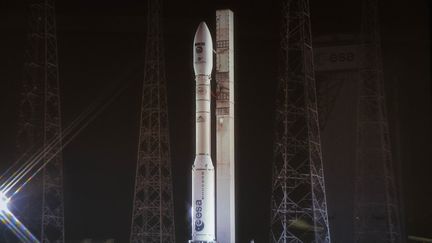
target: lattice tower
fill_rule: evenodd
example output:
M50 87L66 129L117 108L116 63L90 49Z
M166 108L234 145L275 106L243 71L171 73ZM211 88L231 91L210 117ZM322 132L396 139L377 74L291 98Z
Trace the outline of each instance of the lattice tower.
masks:
M175 242L175 231L173 207L173 196L169 138L165 68L163 45L163 35L161 22L162 0L148 0L148 7L147 36L145 51L145 63L141 110L137 166L136 174L130 242L163 243Z
M358 91L357 114L356 174L355 179L354 232L354 242L401 242L401 228L398 193L396 184L394 167L392 158L386 104L381 52L381 40L379 31L378 0L364 0L362 12L362 51L363 55L360 70L360 79Z
M29 14L28 47L26 51L24 73L19 114L17 146L20 153L26 153L29 157L42 147L46 147L53 139L58 141L49 151L45 153L41 164L50 159L42 171L42 175L35 177L31 183L21 192L24 196L18 197L18 206L23 208L18 214L33 233L43 242L64 242L64 213L63 190L63 169L61 137L62 128L61 123L60 88L58 74L57 44L54 0L31 0L29 4Z
M270 242L330 242L330 236L327 210L319 127L314 74L309 5L309 0L286 0L284 5L283 16L282 52L284 60L282 73L278 88L276 118L274 156L272 186L271 215L271 227Z

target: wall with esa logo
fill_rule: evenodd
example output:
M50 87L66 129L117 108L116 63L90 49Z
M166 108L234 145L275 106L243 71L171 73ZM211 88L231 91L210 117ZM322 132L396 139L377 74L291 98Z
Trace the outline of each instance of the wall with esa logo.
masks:
M359 60L358 50L359 46L357 45L342 45L340 46L322 47L314 48L314 59L315 71L326 71L349 70L353 70L358 68Z

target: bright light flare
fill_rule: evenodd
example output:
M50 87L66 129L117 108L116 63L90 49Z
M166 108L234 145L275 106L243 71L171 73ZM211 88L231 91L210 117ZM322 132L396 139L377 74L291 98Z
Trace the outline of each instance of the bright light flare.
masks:
M10 198L8 198L5 192L0 190L0 222L10 229L19 240L20 242L31 243L41 243L13 214L11 211L9 211L8 205L10 201Z
M30 156L26 153L7 170L0 176L0 222L7 226L18 238L21 242L32 243L38 243L40 242L15 216L9 209L8 206L10 199L17 193L43 169L47 163L51 161L68 144L103 111L125 90L130 82L126 83L122 83L123 87L111 87L104 92L100 97L74 120L66 129L62 131L61 136L52 138L41 148L36 151L36 153ZM114 94L110 94L112 90L116 90ZM28 160L23 162L23 159L28 157ZM11 175L7 176L11 171ZM50 156L45 156L50 153Z
M22 224L10 211L6 210L7 211L2 211L0 214L0 221L10 229L19 240L20 242L29 243L40 243L40 241Z
M10 200L10 199L6 197L2 191L0 191L0 212L4 212L9 210L8 208L8 204Z

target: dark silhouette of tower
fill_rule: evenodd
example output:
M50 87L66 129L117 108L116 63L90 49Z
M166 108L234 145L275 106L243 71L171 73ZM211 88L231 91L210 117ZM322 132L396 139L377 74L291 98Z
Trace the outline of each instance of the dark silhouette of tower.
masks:
M54 140L60 141L62 130L61 125L60 91L58 73L57 46L54 0L30 0L29 5L29 27L27 36L28 40L28 47L26 51L23 82L22 87L21 100L19 108L19 119L17 145L19 152L29 157L41 149L46 147ZM32 180L17 197L17 201L15 205L19 208L17 214L41 242L64 242L64 214L63 191L63 166L61 149L62 149L61 141L50 145L52 147L43 154L43 163L47 163L41 173Z
M156 242L163 243L175 242L175 231L173 207L173 199L170 152L168 122L165 68L161 20L162 0L148 0L148 7L147 36L146 45L144 74L139 137L138 156L136 172L134 197L130 241L148 243Z
M361 47L363 56L360 68L360 79L358 91L357 116L356 174L355 179L354 232L354 242L402 242L401 233L400 211L397 185L392 157L385 94L381 52L381 41L379 29L378 6L378 0L363 0L361 36L362 40Z
M272 185L271 216L271 225L270 242L330 242L330 238L321 150L319 121L317 107L310 22L309 0L285 0L283 11L283 18L282 51L284 62L278 89L276 115L274 155Z

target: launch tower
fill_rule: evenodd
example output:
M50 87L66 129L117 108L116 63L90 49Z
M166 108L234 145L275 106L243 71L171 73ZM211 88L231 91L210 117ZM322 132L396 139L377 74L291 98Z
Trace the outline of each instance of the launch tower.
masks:
M284 0L283 17L282 50L284 61L278 89L276 115L271 207L271 223L270 242L330 242L329 224L328 220L324 177L320 139L320 133L314 72L309 5L309 0Z
M169 138L166 83L163 44L163 34L161 20L162 0L148 0L147 35L145 50L145 60L140 123L138 153L136 172L132 219L130 237L130 242L138 243L175 243L175 233L173 196Z
M361 50L363 55L360 66L360 79L358 91L357 114L357 139L355 187L354 224L354 242L402 242L399 201L397 185L392 157L387 114L384 84L378 18L378 0L363 0L361 38L362 36Z
M60 93L58 71L56 28L54 0L31 0L29 4L29 16L28 45L25 58L24 75L19 112L19 118L17 146L19 152L31 156L43 146L54 146L44 154L44 160L52 158L49 163L45 165L41 176L36 177L30 184L25 187L23 193L24 197L19 198L14 204L22 208L17 214L35 235L37 235L41 242L64 242L64 214L63 191L63 165L61 151L62 147L61 142L49 145L52 140L60 140L62 131L61 124Z
M234 18L232 10L217 10L216 14L216 110L216 205L217 216L216 217L216 223L217 241L227 243L236 243L235 232L236 227L235 220L235 136L234 113Z

